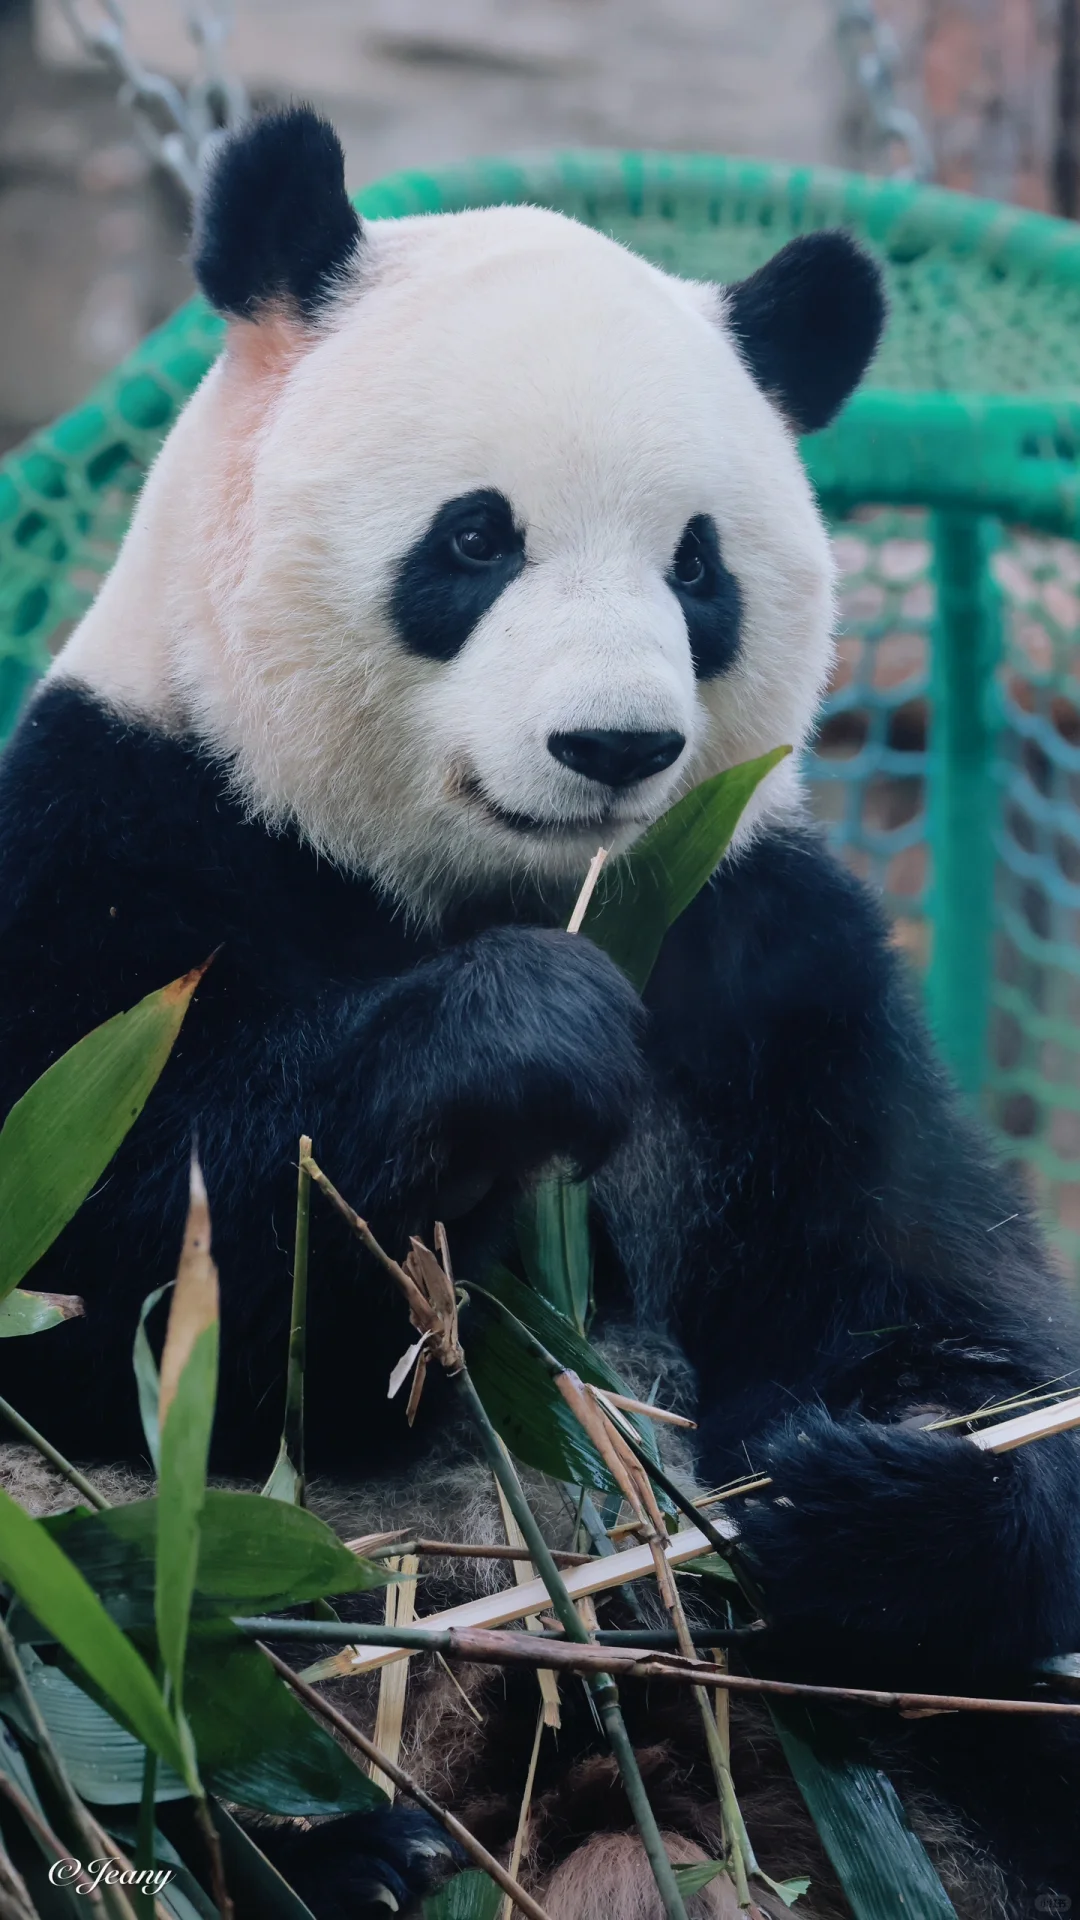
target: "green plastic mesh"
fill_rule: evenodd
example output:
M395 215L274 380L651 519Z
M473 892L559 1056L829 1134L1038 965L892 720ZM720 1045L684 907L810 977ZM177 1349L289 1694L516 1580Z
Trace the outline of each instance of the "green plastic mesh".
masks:
M1060 221L909 184L715 158L589 153L532 161L490 161L379 182L359 198L368 218L525 200L556 207L600 227L673 272L730 281L757 266L795 233L841 224L861 235L882 261L892 302L889 330L866 393L805 450L834 529L842 582L840 659L810 770L815 803L843 857L884 893L900 943L927 974L932 1013L965 1085L980 1097L1001 1141L1043 1201L1066 1259L1080 1263L1080 584L1080 547L1054 534L1080 535L1080 229ZM29 687L94 592L114 553L150 459L220 345L220 324L194 301L141 347L85 404L0 465L0 739L10 728ZM979 529L978 564L963 575L965 529Z

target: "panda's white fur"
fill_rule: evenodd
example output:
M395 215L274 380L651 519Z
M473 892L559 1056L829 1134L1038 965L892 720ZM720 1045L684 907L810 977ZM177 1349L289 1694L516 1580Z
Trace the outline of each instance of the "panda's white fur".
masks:
M415 912L436 912L444 899L527 870L553 882L579 875L599 840L621 850L687 786L779 744L802 745L813 722L832 659L833 568L826 535L790 430L752 378L724 324L721 291L665 275L609 239L559 215L528 206L368 223L361 255L314 326L275 315L231 322L226 352L195 394L152 470L116 568L53 668L126 710L196 733L229 762L246 803L268 823L293 823L336 864L373 873ZM443 501L482 486L502 490L524 522L528 561L451 662L420 659L396 639L387 609L394 569ZM731 668L712 679L696 679L683 614L664 577L689 518L712 515L742 593L741 647ZM551 732L581 728L677 730L688 742L679 760L601 810L594 783L558 764L545 745ZM772 773L742 826L797 805L797 771L790 761ZM551 832L525 838L487 811L477 787L501 808L551 821Z

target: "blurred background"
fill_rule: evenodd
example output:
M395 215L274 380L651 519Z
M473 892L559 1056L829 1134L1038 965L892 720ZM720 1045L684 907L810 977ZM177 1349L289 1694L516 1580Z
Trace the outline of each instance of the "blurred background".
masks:
M305 94L332 116L345 139L351 188L399 168L423 168L484 153L575 146L702 150L915 174L1021 204L1076 213L1070 158L1075 87L1078 0L665 0L234 0L123 0L0 0L0 451L69 406L190 292L184 256L188 196L169 159L169 88L208 70L259 104Z

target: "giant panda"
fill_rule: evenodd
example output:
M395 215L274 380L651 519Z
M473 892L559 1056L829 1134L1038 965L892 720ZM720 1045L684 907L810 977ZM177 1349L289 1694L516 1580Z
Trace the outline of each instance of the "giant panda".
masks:
M129 1354L139 1302L176 1270L193 1133L207 1177L223 1296L222 1382L214 1454L220 1471L265 1473L279 1434L297 1142L301 1131L392 1250L445 1219L461 1274L506 1251L516 1197L553 1160L592 1176L599 1328L661 1345L697 1412L697 1472L713 1485L754 1467L773 1483L739 1510L741 1550L762 1592L771 1671L878 1686L1009 1692L1029 1686L1033 1662L1080 1647L1080 1448L1070 1434L997 1458L923 1424L1067 1379L1080 1365L1080 1332L1037 1232L936 1062L877 904L827 853L805 810L798 767L832 663L833 562L795 438L829 422L871 361L884 315L877 269L844 232L809 233L730 287L678 280L564 216L519 206L360 224L346 196L337 138L306 107L266 117L222 143L201 195L193 251L200 286L228 322L226 347L160 451L113 572L39 687L0 766L0 1110L91 1026L215 954L163 1077L104 1180L37 1269L37 1284L86 1296L86 1319L0 1350L3 1391L64 1450L110 1461L140 1454ZM1079 1771L1065 1723L937 1718L904 1727L876 1721L961 1915L1063 1913L1080 1895ZM401 1310L328 1211L313 1223L308 1443L316 1467L362 1487L426 1487L452 1453L446 1397L432 1380L414 1433L386 1413L386 1378L403 1345ZM565 918L599 841L619 853L692 784L784 742L797 750L763 782L720 869L668 935L644 998ZM569 1726L537 1784L546 1847L533 1879L557 1920L653 1920L651 1885L594 1729ZM298 1887L321 1920L408 1908L452 1862L425 1816L401 1807L279 1839ZM689 1709L652 1699L628 1707L676 1859L716 1841ZM489 1720L487 1779L451 1729L444 1786L479 1818L527 1750L537 1696ZM752 1727L742 1749L778 1864L799 1868L775 1754ZM847 1911L821 1861L802 1911L816 1920ZM697 1911L729 1912L726 1882L713 1882Z

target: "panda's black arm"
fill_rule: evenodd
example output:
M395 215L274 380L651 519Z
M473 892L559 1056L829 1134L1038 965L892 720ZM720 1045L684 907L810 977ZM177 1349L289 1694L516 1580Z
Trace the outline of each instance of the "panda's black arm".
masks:
M411 931L369 885L340 875L288 834L273 835L245 818L213 764L183 743L120 720L74 689L55 689L33 707L0 766L0 1110L5 1110L67 1045L216 951L167 1066L131 1133L95 1191L34 1273L39 1285L86 1296L87 1319L57 1330L19 1360L19 1405L31 1418L30 1376L40 1371L41 1425L61 1444L56 1420L70 1414L75 1443L84 1446L79 1405L110 1406L102 1382L122 1379L130 1403L130 1343L141 1298L173 1276L183 1227L187 1160L196 1134L209 1189L223 1300L223 1353L235 1372L235 1417L256 1402L271 1422L280 1417L274 1383L283 1366L297 1138L308 1131L333 1179L400 1253L409 1231L429 1231L434 1209L456 1211L558 1151L589 1165L604 1157L627 1123L640 1079L641 1004L613 965L590 944L558 932L498 926L454 945ZM315 1307L356 1300L356 1255L343 1229L320 1219ZM342 1395L356 1396L331 1325L311 1364L343 1367ZM371 1349L371 1385L382 1391L396 1352ZM405 1323L398 1307L385 1337L399 1349Z
M702 1204L686 1230L687 1254L672 1303L674 1319L700 1371L702 1471L714 1484L752 1469L772 1474L774 1485L741 1514L770 1604L801 1664L875 1675L882 1684L935 1672L942 1682L1080 1645L1080 1445L1068 1435L1003 1456L984 1455L960 1437L920 1432L907 1423L965 1411L1061 1382L1080 1384L1080 1332L1020 1200L960 1108L931 1054L899 960L870 898L805 834L769 835L703 895L670 938L651 984L650 1059L698 1144Z

